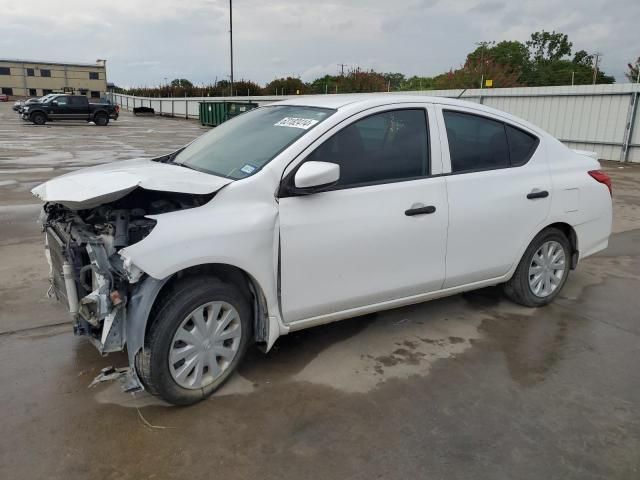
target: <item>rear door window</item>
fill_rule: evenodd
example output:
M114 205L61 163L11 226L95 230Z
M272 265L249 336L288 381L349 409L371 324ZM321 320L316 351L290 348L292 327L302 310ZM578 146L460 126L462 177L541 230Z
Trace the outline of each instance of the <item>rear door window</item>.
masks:
M450 152L452 173L469 171L503 168L510 166L509 149L504 123L476 115L451 111L443 111Z
M71 105L72 105L76 107L81 107L87 104L87 100L86 97L80 96L72 96L74 97L70 97L69 96Z

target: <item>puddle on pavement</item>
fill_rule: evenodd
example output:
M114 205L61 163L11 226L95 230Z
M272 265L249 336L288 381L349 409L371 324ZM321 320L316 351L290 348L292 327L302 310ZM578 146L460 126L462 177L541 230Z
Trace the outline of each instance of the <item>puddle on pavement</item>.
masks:
M464 303L458 297L450 300L404 308L381 314L378 320L370 324L356 336L330 346L324 350L294 377L295 380L329 386L348 393L364 393L391 379L399 379L428 374L434 362L461 353L471 346L471 341L480 337L478 326L487 315L482 312L465 312Z
M498 314L484 322L481 327L481 331L485 334L486 342L485 348L494 349L504 353L506 365L510 378L521 386L530 386L545 380L547 375L563 357L563 352L566 345L568 327L569 323L565 311L551 315L549 309L538 314L535 319L513 315L504 315Z

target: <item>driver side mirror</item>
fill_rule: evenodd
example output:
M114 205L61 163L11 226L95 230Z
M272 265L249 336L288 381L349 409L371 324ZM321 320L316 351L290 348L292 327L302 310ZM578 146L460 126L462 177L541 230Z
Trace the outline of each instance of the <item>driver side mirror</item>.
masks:
M334 185L340 178L340 166L334 163L317 161L308 161L303 163L296 173L294 178L294 182L296 193L302 194L313 193L317 192L324 188Z
M58 104L59 103L55 100L54 99L51 103L53 106L57 106Z

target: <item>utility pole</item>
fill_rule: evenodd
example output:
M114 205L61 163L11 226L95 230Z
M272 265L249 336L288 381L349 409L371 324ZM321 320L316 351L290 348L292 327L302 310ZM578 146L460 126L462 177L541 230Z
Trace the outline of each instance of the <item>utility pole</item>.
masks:
M601 53L597 52L598 53L594 53L595 60L594 64L593 79L593 85L595 85L597 80L597 77L599 60L602 55Z
M230 86L231 96L233 96L233 85L234 81L233 66L233 43L232 20L232 0L229 0L229 21L230 27L229 31L230 39Z
M341 69L341 76L344 76L344 68L349 65L340 63L338 65Z
M482 47L481 52L481 57L480 61L481 65L481 72L480 89L484 88L483 87L484 81L484 65L485 67L484 59L485 47L491 42L483 41L481 42L476 42L475 45Z

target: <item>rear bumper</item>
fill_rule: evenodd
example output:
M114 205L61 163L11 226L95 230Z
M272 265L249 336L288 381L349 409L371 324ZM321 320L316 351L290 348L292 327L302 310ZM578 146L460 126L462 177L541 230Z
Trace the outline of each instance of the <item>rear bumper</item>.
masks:
M580 258L581 260L607 248L609 239L612 232L612 218L609 212L608 213L590 221L574 226L578 241L578 247L580 251Z

